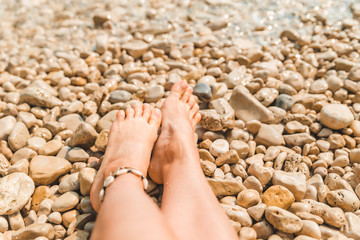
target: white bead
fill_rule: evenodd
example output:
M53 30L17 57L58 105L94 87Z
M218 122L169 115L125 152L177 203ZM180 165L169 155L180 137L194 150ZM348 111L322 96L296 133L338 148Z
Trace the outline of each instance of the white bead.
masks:
M135 175L139 176L140 177L144 175L139 171L134 169L133 169L130 171Z
M126 169L120 169L115 172L115 173L117 176L127 173L128 170Z
M105 192L104 188L103 190L102 188L99 194L100 200L102 202L104 198Z
M144 189L145 191L148 187L148 181L145 177L143 180Z
M113 182L115 178L113 176L109 176L105 179L104 184L105 189L107 187Z

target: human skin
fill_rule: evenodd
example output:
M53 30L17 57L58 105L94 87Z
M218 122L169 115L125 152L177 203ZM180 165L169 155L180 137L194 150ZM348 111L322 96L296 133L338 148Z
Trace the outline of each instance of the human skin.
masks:
M192 88L188 86L186 82L180 81L173 86L169 95L164 102L160 112L146 104L129 109L125 113L120 110L110 132L109 141L105 155L91 191L91 200L95 210L99 212L92 234L92 239L217 239L237 239L237 236L231 224L218 202L201 170L198 152L193 139L194 130L201 117L198 112L199 107L196 103L196 97L192 95ZM148 169L151 179L160 184L164 184L164 189L161 210L144 191L140 178L132 174L120 175L106 190L104 201L101 203L98 196L105 178L120 166L131 167L139 170L146 176ZM153 149L157 136L160 120L162 127L161 133ZM150 162L152 148L153 154Z

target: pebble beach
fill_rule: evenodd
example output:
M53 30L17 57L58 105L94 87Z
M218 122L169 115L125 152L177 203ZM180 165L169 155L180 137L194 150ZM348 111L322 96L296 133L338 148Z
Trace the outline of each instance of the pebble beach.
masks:
M90 203L90 190L107 146L109 130L118 110L125 110L140 103L148 103L154 107L160 108L172 85L181 80L186 80L193 88L199 104L202 118L196 129L195 136L203 172L241 240L269 239L273 240L360 239L360 3L356 0L333 1L319 0L263 0L247 1L213 0L175 1L167 0L105 1L37 0L0 1L0 240L56 239L77 240L89 239L97 216ZM147 193L161 206L162 187L149 179Z

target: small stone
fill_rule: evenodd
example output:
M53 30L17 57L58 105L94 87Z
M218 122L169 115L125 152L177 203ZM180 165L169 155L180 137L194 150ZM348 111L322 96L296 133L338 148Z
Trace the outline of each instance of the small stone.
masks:
M229 151L219 156L215 161L216 166L221 166L225 164L230 164L237 163L240 159L236 151L234 150L229 150Z
M316 139L309 134L307 133L296 133L298 134L286 135L283 136L285 141L287 145L291 147L292 146L303 146L306 144L310 144L316 141Z
M95 147L100 151L105 152L107 145L108 142L109 130L102 130L98 136L95 142Z
M56 155L58 153L63 146L63 143L62 145L61 141L56 140L52 140L48 142L39 150L39 154L42 155L49 155L47 156Z
M33 180L30 177L23 173L13 173L0 178L0 215L8 215L16 212L23 208L33 193L35 188Z
M165 92L164 87L160 85L155 85L153 86L148 86L145 90L145 102L149 103L154 102L156 102L164 96Z
M320 113L320 122L327 127L336 130L343 128L344 128L350 125L354 119L353 115L347 106L342 104L328 104L323 107Z
M360 81L360 65L356 65L352 67L349 73L348 78L351 80L356 81Z
M251 207L258 204L260 200L260 196L258 192L256 190L250 189L245 189L238 194L237 199L237 204L242 207L247 208Z
M97 124L96 128L100 133L103 130L110 130L112 123L115 121L118 110L113 110L109 112L100 119Z
M241 181L235 180L216 179L208 178L207 180L211 187L213 191L216 196L225 196L238 194L240 192L246 188L242 185Z
M212 155L216 157L220 156L220 155L224 154L229 151L229 143L224 139L216 139L211 145L209 150Z
M260 203L256 205L251 207L247 208L247 210L250 216L256 220L257 221L259 221L262 217L265 211L266 207L267 206L263 203Z
M294 203L295 199L294 195L285 187L278 185L274 185L267 189L263 194L261 198L262 202L266 204L268 206L276 206L286 210L287 209Z
M245 66L241 66L235 69L230 72L225 80L226 85L230 88L233 88L241 84L243 84L245 73L246 75L246 68Z
M26 143L30 136L29 132L27 128L23 122L17 122L11 132L8 138L8 143L10 148L14 151L16 151L21 148L25 146Z
M214 109L205 109L207 110L202 110L198 112L201 114L201 119L200 123L203 128L208 130L215 131L219 131L223 129L221 117Z
M89 155L84 149L77 147L73 147L67 154L67 159L71 162L77 162L81 161L82 162L87 161L88 157L89 159Z
M24 228L20 229L13 233L12 238L14 240L23 240L34 239L38 237L45 237L48 239L53 239L54 237L54 230L52 225L48 223L35 223L30 225L29 225Z
M346 142L342 135L335 133L336 134L331 134L327 140L330 144L330 149L338 149L344 147L346 144Z
M2 233L8 230L8 224L9 226L8 222L5 217L1 216L0 217L0 233Z
M271 125L262 124L262 125L255 139L256 143L258 144L262 144L268 147L268 146L272 146L283 145L285 144L282 134L276 129Z
M212 96L212 90L210 86L208 84L204 83L199 83L194 87L193 92L193 94L198 97L198 98L204 102L207 102L211 100Z
M90 124L83 122L76 128L76 129L73 135L70 140L68 145L72 147L78 146L81 147L89 147L93 146L98 135L96 131Z
M0 126L3 126L0 129L0 139L7 139L9 135L15 126L16 124L16 119L12 116L7 116L0 119Z
M265 167L258 163L252 163L248 169L248 172L249 174L254 176L259 180L262 185L266 185L271 179L273 175L273 171L271 168Z
M276 106L283 109L287 111L288 110L292 107L295 101L294 101L292 97L286 94L280 94L277 98L275 102L275 106Z
M61 178L59 185L58 192L62 194L67 192L70 191L76 191L80 189L80 184L78 178L79 172L76 172L65 176Z
M339 190L331 191L326 195L326 199L327 201L331 206L338 207L342 208L345 212L353 212L359 209L360 203L360 202L357 196L351 191L350 191L343 189L337 189Z
M49 214L48 219L49 222L55 224L61 224L62 220L62 218L60 212L51 212L53 213Z
M356 149L352 149L350 152L350 161L353 163L360 163L360 149L354 148Z
M255 95L254 95L257 100L262 104L267 107L272 103L273 103L278 96L279 92L275 89L273 88L269 88L263 87L265 88L262 88L258 91L257 91Z
M360 239L360 231L359 233L358 228L360 225L360 218L359 216L355 214L350 212L346 212L345 214L346 222L341 228L341 232L346 236L349 238L358 239Z
M103 23L105 23L107 21L111 20L111 17L110 13L106 12L98 12L100 13L96 13L93 17L93 21L95 26L99 26L98 27L103 25Z
M71 191L62 195L55 200L52 206L52 210L54 211L63 212L71 209L75 207L79 202L79 195L75 192Z
M92 168L85 168L81 170L78 177L80 185L80 191L83 196L86 196L90 194L91 187L96 175L96 170Z
M111 92L109 97L109 101L114 104L114 103L118 103L120 102L125 103L130 100L131 100L132 96L132 94L126 91L122 90L116 90L112 92Z
M292 134L298 132L300 132L301 133L306 131L307 129L307 127L299 122L297 121L289 121L291 122L287 122L285 126L285 129L287 133Z
M34 193L32 197L31 205L31 209L35 211L38 211L40 203L45 199L47 199L50 195L50 191L48 186L40 186L36 188Z
M12 230L17 230L25 227L24 221L20 212L19 210L18 212L8 215L9 224L10 224Z
M328 88L328 82L327 84L326 80L322 79L321 80L317 80L312 83L310 87L309 92L313 94L317 94L324 93Z
M261 122L266 122L270 121L274 118L273 113L259 102L244 86L238 86L234 88L234 89L231 97L229 101L230 104L235 111L235 114L237 118L247 122L251 120L258 120Z
M274 228L286 233L293 233L298 232L302 229L303 225L301 219L294 214L283 209L275 206L269 206L265 211L265 216L267 221L274 226Z
M56 157L50 156L35 156L30 162L29 172L29 176L34 180L35 184L40 185L40 184L44 185L48 185L52 183L60 177L70 171L71 167L70 162L64 159Z
M304 174L297 172L285 172L280 170L276 170L273 176L272 181L273 185L280 185L287 188L291 192L292 192L294 196L296 201L300 201L304 196L307 188L306 185L306 178Z
M35 106L52 108L58 106L62 104L61 100L54 96L49 92L48 91L37 86L29 86L21 91L20 96L20 101Z
M78 114L69 114L64 116L60 118L59 118L58 122L65 124L66 129L68 129L74 132L80 124L81 123L84 121L82 117Z
M71 210L69 211L68 211L62 214L62 218L63 224L67 229L71 223L77 218L78 215L79 217L79 212L76 210Z
M141 40L133 40L131 41L126 43L121 47L126 50L127 50L128 54L135 58L141 57L147 50L148 48L148 44Z

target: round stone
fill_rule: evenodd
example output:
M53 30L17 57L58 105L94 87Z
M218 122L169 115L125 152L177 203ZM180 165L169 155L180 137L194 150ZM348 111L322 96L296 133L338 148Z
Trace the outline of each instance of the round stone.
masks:
M229 143L224 139L217 139L211 144L210 149L209 148L211 154L216 157L220 156L222 154L227 153L225 152L229 151Z
M277 185L269 187L262 196L262 202L266 204L268 206L275 206L279 207L283 209L287 209L294 203L295 199L294 195L285 187L278 185Z
M238 194L237 199L237 204L241 206L241 207L248 208L256 205L259 203L260 199L259 193L255 190L251 189L245 189Z
M299 232L302 228L303 225L301 219L294 214L281 208L274 206L269 206L265 211L265 216L267 221L275 228L286 233L292 233Z
M327 127L336 130L343 128L344 128L350 125L354 119L354 117L352 113L349 108L345 105L341 104L329 104L325 106L321 109L320 116L320 122Z
M34 191L35 187L33 180L27 175L23 173L12 173L12 174L5 176L0 179L0 215L8 215L16 212L23 208L30 198Z
M208 102L212 97L212 92L211 88L208 84L204 83L199 83L194 87L193 92L194 96L195 95L201 100L205 102Z
M285 110L289 110L295 102L291 96L286 94L280 94L277 98L275 102L275 106L276 106Z

